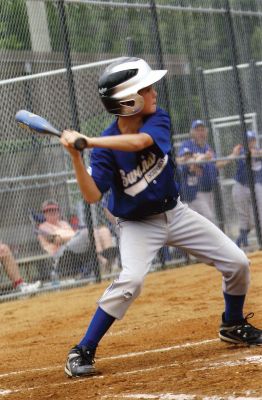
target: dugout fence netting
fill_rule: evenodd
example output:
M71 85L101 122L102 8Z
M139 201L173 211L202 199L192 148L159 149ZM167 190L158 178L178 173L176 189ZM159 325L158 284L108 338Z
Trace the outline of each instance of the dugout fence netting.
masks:
M163 0L153 1L39 0L30 1L15 0L0 2L0 14L3 28L0 40L0 83L1 105L0 112L1 134L0 150L1 156L0 183L0 241L8 246L14 258L18 272L26 282L42 281L41 291L54 290L117 276L121 269L118 247L118 233L105 212L105 203L89 206L84 202L75 179L70 158L56 138L32 135L17 126L14 117L18 109L26 109L43 116L60 129L71 127L85 134L97 136L113 120L102 107L97 90L97 79L107 64L123 56L144 57L152 67L169 69L166 78L156 86L159 104L169 112L172 120L172 139L175 158L183 141L189 138L192 120L204 119L209 130L208 141L220 161L226 160L236 145L241 143L246 150L245 130L253 130L256 134L258 148L261 143L261 70L262 6L258 0L248 2L220 0L172 1ZM48 199L58 203L61 217L77 232L88 230L87 251L80 257L65 256L61 264L48 252L39 239L41 225L45 219L41 204ZM246 160L246 155L231 157L230 163L218 170L218 180L212 191L214 220L234 241L238 239L241 222L232 194L239 159ZM261 248L260 204L252 175L252 165L246 162L251 174L245 188L249 191L252 219L248 235L248 246L241 245L245 251ZM14 273L4 256L0 254L0 299L4 301L24 295L14 288ZM156 256L151 270L193 262L182 251L165 246ZM89 165L89 151L85 151L84 156L87 169ZM255 164L258 169L261 156L257 155ZM59 284L53 272L58 268ZM99 251L94 245L99 242Z

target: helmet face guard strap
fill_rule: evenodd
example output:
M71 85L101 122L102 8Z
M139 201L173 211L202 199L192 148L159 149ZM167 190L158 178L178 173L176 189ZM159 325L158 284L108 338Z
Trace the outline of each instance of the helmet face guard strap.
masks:
M148 64L142 59L131 57L124 57L108 66L100 77L98 85L100 97L107 111L115 115L125 116L134 115L140 112L144 106L144 100L142 96L138 94L138 91L146 87L151 85L159 80L166 74L167 70L152 70Z

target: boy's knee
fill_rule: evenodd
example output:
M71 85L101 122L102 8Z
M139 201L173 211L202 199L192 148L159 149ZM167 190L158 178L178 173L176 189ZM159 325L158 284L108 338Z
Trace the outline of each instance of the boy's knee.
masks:
M237 272L233 275L235 275L234 281L234 285L237 291L237 294L242 293L240 294L244 294L247 292L250 282L250 267L249 269L250 262L249 260L243 252L242 258L241 256L237 261Z
M240 273L244 275L248 275L249 273L250 260L247 257L244 252L241 251L242 255L241 253L238 258L237 263Z
M138 297L142 289L144 278L131 275L127 276L122 276L121 279L114 281L111 286L107 289L100 299L98 303L104 311L118 319L122 318L133 301Z
M130 276L128 280L129 281L128 284L123 292L123 296L127 299L132 298L130 297L136 298L141 292L143 285L144 279L141 277L134 276Z

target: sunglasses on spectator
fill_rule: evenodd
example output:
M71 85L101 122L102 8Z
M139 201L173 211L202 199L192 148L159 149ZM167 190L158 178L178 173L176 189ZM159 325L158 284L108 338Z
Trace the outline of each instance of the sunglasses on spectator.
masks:
M44 213L48 212L52 213L53 212L58 212L59 210L59 208L47 208L43 210Z

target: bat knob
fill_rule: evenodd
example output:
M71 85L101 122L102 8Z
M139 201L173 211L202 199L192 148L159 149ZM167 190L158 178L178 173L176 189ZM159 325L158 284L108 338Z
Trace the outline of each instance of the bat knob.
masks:
M87 139L82 138L78 138L74 143L75 150L76 149L80 151L82 151L89 146L88 145Z

